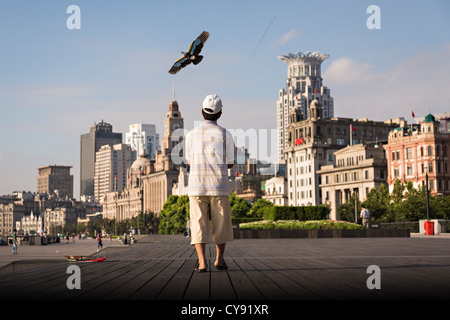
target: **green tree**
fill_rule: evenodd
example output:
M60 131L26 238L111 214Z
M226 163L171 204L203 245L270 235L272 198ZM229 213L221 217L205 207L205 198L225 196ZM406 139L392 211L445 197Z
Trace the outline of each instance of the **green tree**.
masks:
M185 195L181 196L171 195L166 202L163 207L160 213L159 233L183 233L186 229L186 221L189 214L189 197Z
M253 218L262 218L263 216L264 209L267 207L273 206L273 203L265 199L263 199L261 198L256 201L250 209L247 215Z
M355 215L356 213L356 219L359 219L359 214L361 206L361 202L357 198L356 204L357 208L355 213L355 196L354 193L344 204L340 205L337 209L337 214L338 220L341 220L351 222L355 222Z
M246 217L248 214L250 210L251 206L242 198L238 197L234 194L231 193L229 196L230 203L232 215L232 218L237 218Z
M364 202L365 207L370 211L371 218L372 222L391 222L395 221L395 215L391 203L391 199L388 188L384 183L377 188L372 188L366 198Z

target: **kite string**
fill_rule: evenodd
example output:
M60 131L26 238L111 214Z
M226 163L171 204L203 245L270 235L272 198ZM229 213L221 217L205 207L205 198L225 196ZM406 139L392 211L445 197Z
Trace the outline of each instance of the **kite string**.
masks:
M261 43L265 35L273 23L276 18L276 16L274 16L274 18L267 27L262 36L259 42L258 43L258 44L251 56L253 57L253 56L259 47L259 46Z

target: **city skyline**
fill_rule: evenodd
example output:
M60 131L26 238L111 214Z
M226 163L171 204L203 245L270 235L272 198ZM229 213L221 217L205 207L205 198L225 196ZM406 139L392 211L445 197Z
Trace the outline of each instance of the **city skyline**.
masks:
M417 117L448 112L450 77L450 40L448 35L450 6L448 2L390 1L322 1L320 7L314 2L296 1L196 2L195 6L179 1L169 2L135 1L131 4L123 1L76 1L20 2L7 0L0 4L0 38L6 49L0 52L2 72L0 83L1 134L0 165L0 194L9 194L15 191L36 191L37 167L55 165L73 166L74 195L79 195L80 137L95 123L103 120L111 124L116 132L126 133L131 123L153 123L162 139L164 118L172 98L173 83L186 129L191 129L200 118L201 103L207 94L217 93L224 101L224 113L219 124L231 129L276 129L276 104L279 90L285 88L287 74L286 65L277 57L285 54L310 51L325 52L331 56L322 64L323 83L333 92L335 117L366 118L379 121L403 116L409 123L415 122L411 115L412 110ZM167 73L170 67L189 43L204 29L211 34L202 52L205 57L201 64L183 69L175 77ZM65 11L73 3L81 8L81 30L68 30L66 20L71 16ZM371 4L379 5L381 14L381 30L369 30L365 23L370 16L366 11ZM197 11L198 17L191 19Z

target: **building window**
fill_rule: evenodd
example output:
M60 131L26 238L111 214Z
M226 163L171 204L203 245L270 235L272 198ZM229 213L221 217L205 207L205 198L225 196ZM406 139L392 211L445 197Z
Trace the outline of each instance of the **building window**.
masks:
M420 153L422 157L424 154L424 150L422 146L420 149Z
M400 169L396 168L394 170L394 177L399 177L399 170Z
M407 155L406 153L407 156L407 159L411 159L412 157L412 148L407 148L406 151Z
M338 138L337 141L337 145L345 145L345 140L341 138Z
M365 170L365 179L369 179L369 171L367 170Z
M425 167L423 163L421 165L422 169L422 173L425 173L425 168L423 167Z
M392 152L392 161L395 161L395 152Z
M431 156L432 154L432 148L430 145L428 148L428 156Z
M396 154L397 160L400 160L400 151L397 151Z
M428 166L428 172L431 173L433 172L433 163L429 163Z
M432 180L429 181L429 186L430 190L434 190L434 181Z
M412 166L408 166L407 169L407 175L409 176L413 175L413 171Z

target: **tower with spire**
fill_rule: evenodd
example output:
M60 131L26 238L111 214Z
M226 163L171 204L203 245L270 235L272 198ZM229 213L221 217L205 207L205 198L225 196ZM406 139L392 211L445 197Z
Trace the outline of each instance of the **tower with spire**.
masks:
M310 118L311 105L314 100L318 101L322 108L321 118L330 118L334 117L334 103L328 88L323 86L321 74L321 63L330 56L327 54L316 52L311 53L310 51L304 53L298 52L294 54L283 55L278 58L285 62L288 67L288 76L286 80L286 89L280 89L278 94L277 109L278 147L278 158L281 163L285 161L285 150L287 142L287 128L289 124L289 118L292 109L298 108L303 119Z

